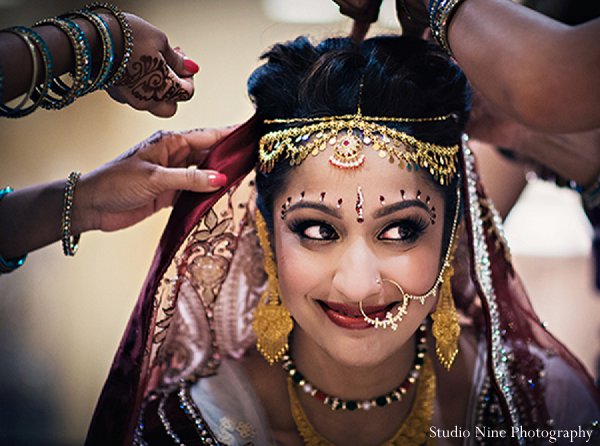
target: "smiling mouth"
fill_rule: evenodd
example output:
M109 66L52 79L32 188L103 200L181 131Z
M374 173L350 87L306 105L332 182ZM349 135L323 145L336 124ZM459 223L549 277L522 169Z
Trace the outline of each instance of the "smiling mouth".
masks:
M320 300L316 300L328 318L335 324L343 328L350 329L366 329L374 327L365 320L358 306L332 302L327 302ZM391 311L400 304L396 301L389 304L377 306L362 306L366 315L373 319L377 318L384 319L387 312Z

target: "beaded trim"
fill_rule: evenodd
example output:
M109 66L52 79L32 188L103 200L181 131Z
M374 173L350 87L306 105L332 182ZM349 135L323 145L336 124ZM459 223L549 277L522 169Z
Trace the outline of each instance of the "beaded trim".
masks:
M161 397L158 405L157 412L158 415L168 436L172 439L175 444L179 446L185 446L185 442L184 444L179 437L175 432L172 427L170 422L167 417L164 407L168 394Z
M199 410L194 403L189 393L189 388L187 383L184 381L179 384L178 396L180 403L180 407L188 417L193 422L202 443L212 445L219 446L221 443L215 439L208 426L204 420Z
M320 118L303 118L265 120L265 124L305 123L300 127L291 127L267 133L259 140L259 162L260 170L267 173L271 171L280 157L284 156L292 166L301 164L309 155L317 156L328 148L333 148L333 153L330 157L330 163L336 167L345 168L358 168L364 163L363 147L371 147L382 158L388 158L390 162L397 162L399 167L409 170L424 168L443 186L449 184L456 173L456 157L460 145L444 146L422 141L404 132L388 127L376 122L427 122L451 119L453 115L447 115L429 118L393 118L364 116L359 112L353 115L331 116Z
M493 287L490 260L483 227L482 211L477 190L477 175L474 168L475 162L473 155L468 145L468 136L463 134L463 148L468 194L469 211L472 223L475 264L475 269L479 283L490 312L491 348L493 373L508 407L513 427L520 430L521 424L520 417L512 393L513 384L508 365L510 359L507 351L502 342L499 315L495 292ZM518 441L520 445L525 445L525 439L519 436Z
M426 335L426 324L424 323L419 326L419 332L416 337L417 344L413 366L404 381L398 387L387 393L374 398L362 401L348 400L328 395L311 384L298 370L289 355L284 355L282 363L282 367L288 374L292 382L299 387L306 393L320 401L334 411L340 410L345 411L363 410L367 411L375 407L384 407L397 401L402 401L403 396L407 393L408 389L416 382L419 377L427 350Z

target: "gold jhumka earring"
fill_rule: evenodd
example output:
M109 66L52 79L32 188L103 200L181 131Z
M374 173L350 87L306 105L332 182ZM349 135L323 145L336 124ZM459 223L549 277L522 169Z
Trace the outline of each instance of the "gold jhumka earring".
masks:
M458 339L460 335L460 326L458 321L458 317L453 298L451 281L454 271L452 264L456 249L456 243L453 239L449 248L448 264L445 270L441 288L439 298L435 312L431 316L433 321L432 328L433 335L436 340L436 353L441 364L449 371L458 352Z
M271 366L280 359L288 351L288 337L293 328L293 321L281 298L276 266L268 235L266 223L260 211L256 209L255 220L259 241L264 253L264 265L268 278L267 286L261 297L253 315L252 327L257 337L257 349Z

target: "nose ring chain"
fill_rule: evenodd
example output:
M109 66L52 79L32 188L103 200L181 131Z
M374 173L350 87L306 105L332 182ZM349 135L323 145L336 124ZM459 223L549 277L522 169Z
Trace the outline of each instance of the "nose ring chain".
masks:
M423 306L427 297L437 294L439 288L444 281L444 273L450 265L450 256L455 239L457 225L460 207L460 190L458 187L455 213L451 231L450 239L442 267L434 284L428 292L422 295L413 295L405 292L399 284L393 280L385 278L384 279L378 278L375 282L381 285L385 282L389 282L399 290L402 295L402 303L396 308L396 312L388 311L382 320L378 317L372 318L364 312L362 301L359 302L359 308L364 321L377 328L381 328L385 329L389 327L394 331L398 329L398 324L407 313L408 304L410 300L418 300Z

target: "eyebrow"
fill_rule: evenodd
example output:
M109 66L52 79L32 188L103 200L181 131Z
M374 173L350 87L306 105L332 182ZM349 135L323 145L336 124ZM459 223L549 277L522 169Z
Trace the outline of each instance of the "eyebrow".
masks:
M401 210L411 207L417 207L421 208L429 213L429 208L423 202L419 200L414 199L412 200L405 200L387 205L379 209L373 213L373 218L381 218L389 215Z
M342 217L340 210L331 207L322 203L315 202L302 200L302 201L293 204L287 209L287 213L297 209L314 209L320 211L329 215L336 218L341 219Z

